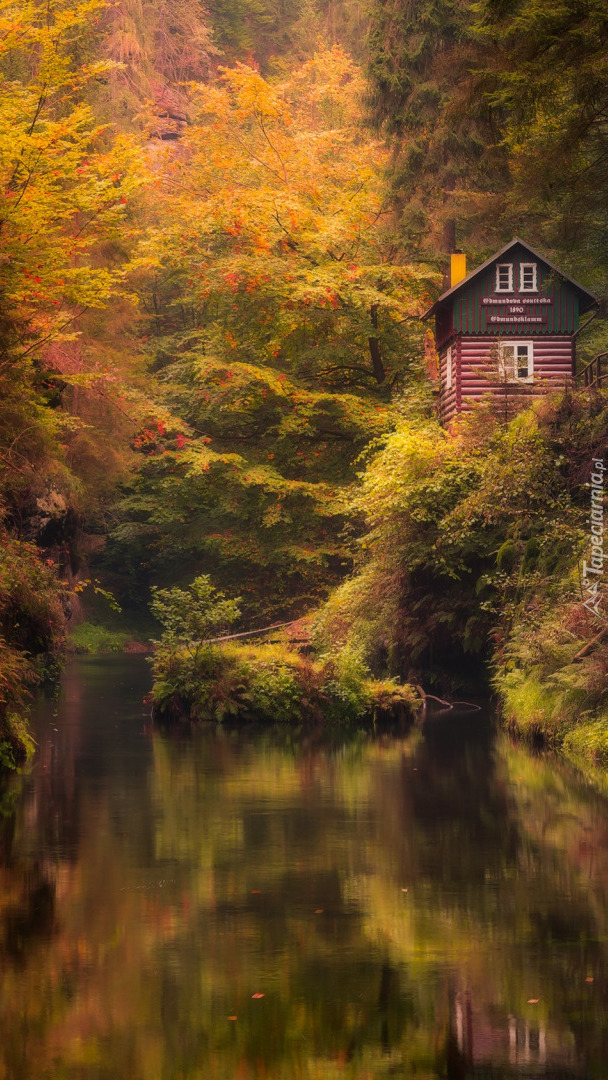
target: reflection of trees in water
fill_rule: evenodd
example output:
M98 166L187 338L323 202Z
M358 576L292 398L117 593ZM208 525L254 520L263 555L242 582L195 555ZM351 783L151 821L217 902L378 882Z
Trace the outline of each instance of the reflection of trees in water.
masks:
M21 967L26 963L28 950L35 939L49 938L54 926L55 898L54 885L38 867L34 867L21 877L21 887L14 904L9 905L2 913L0 933L0 958L4 957L7 963L15 964Z
M428 726L413 756L403 756L399 770L379 771L373 791L375 815L374 867L367 877L369 891L366 929L373 941L388 941L391 960L411 973L425 968L437 971L437 1001L443 988L448 994L451 1034L446 1050L451 1075L458 1076L471 1062L494 1062L508 1069L515 1061L540 1064L548 1053L558 1067L578 1066L585 1076L603 1076L601 1061L608 1059L608 1039L593 1007L605 999L600 991L591 1001L586 976L590 970L602 970L605 954L602 926L576 864L567 855L580 849L577 835L587 827L574 812L560 819L573 840L559 851L543 844L542 830L532 836L533 826L522 819L522 792L514 791L502 756L495 754L490 730L454 724L450 731L447 721ZM468 1000L474 1039L457 1041L457 1001ZM527 999L540 993L549 1017L537 1018ZM404 911L394 900L400 886L407 889ZM608 890L608 877L601 883L604 899ZM550 781L551 767L542 781Z
M17 828L17 810L23 782L21 776L4 777L0 786L0 971L5 963L22 967L27 961L28 948L30 941L47 938L53 929L55 900L54 881L44 861L36 857L26 858L20 853L16 842Z
M580 882L576 852L587 805L570 786L568 813L555 824L547 777L534 775L522 791L513 788L503 756L494 752L491 733L482 727L428 728L402 741L386 739L325 747L312 735L305 746L292 737L204 733L183 741L154 736L154 766L143 750L134 697L120 734L98 683L83 702L66 702L65 729L51 749L50 778L35 771L4 845L21 879L17 886L1 878L10 939L28 946L5 958L6 972L0 983L2 1028L15 1034L0 1050L0 1075L43 1078L57 1075L128 1076L136 1080L203 1080L382 1078L399 1075L460 1080L474 1060L509 1066L514 1021L516 1050L539 1057L542 1028L546 1057L557 1062L569 1039L579 1044L571 1059L587 1060L589 1077L600 1077L604 1013L573 991L590 965L599 980L604 946L597 943L601 914ZM64 757L68 779L64 793L57 789ZM526 1007L527 998L539 996L540 1008ZM549 843L560 828L563 845ZM563 791L552 799L564 808Z
M41 849L60 853L62 859L77 858L82 834L82 807L93 794L97 797L110 793L117 832L133 828L133 814L142 808L139 824L145 831L148 818L143 811L145 800L132 800L133 789L145 785L150 761L142 735L142 699L149 687L150 673L144 657L99 658L67 662L57 702L40 703L35 716L35 735L38 745L34 769L26 787L28 829L35 834Z
M518 829L511 816L504 778L497 767L493 750L493 734L486 717L467 719L455 717L426 724L424 739L419 743L414 762L404 762L401 776L403 813L417 854L417 874L445 884L451 889L458 884L457 903L483 903L487 875L515 862L517 857Z

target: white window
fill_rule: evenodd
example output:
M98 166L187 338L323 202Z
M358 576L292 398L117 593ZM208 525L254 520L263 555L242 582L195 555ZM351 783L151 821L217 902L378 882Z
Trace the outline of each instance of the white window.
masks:
M533 342L521 342L517 341L507 342L502 341L499 346L499 374L502 379L511 382L533 382Z
M452 387L453 375L453 361L452 346L450 345L447 350L446 355L446 374L445 385L446 389L450 389Z
M520 263L520 292L538 292L537 275L537 263Z
M496 267L496 292L513 292L513 263L498 263Z

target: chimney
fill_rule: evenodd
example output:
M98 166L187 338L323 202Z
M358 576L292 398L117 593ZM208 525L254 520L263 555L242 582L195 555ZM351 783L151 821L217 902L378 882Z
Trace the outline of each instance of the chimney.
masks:
M460 283L467 275L466 262L466 255L461 252L456 252L451 254L450 259L450 288Z

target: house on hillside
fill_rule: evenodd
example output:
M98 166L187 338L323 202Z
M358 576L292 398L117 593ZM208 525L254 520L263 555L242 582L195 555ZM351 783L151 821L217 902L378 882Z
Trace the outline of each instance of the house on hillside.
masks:
M452 255L450 286L424 315L424 319L435 318L435 341L440 360L439 391L439 414L442 424L449 426L456 416L489 395L495 397L498 405L503 401L521 405L548 389L563 388L575 373L575 339L580 327L580 317L597 306L597 299L587 290L522 241L516 238L471 273L466 274L466 255Z

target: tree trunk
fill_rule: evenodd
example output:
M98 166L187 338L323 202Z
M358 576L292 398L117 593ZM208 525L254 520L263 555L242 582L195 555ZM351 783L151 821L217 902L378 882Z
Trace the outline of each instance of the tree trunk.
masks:
M378 384L382 384L385 380L386 374L382 360L380 349L379 338L376 336L369 336L368 341L374 376ZM370 315L373 328L377 331L378 325L378 304L372 304L370 310Z
M448 256L455 252L456 248L456 222L455 218L449 218L444 222L443 231L443 250Z

